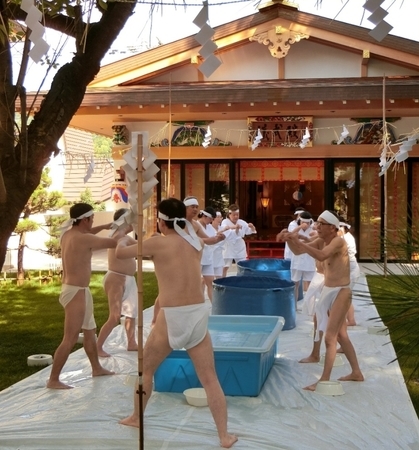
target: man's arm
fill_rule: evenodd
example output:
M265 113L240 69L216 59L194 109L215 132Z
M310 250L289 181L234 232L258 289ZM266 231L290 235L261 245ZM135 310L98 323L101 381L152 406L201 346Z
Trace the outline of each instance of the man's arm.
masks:
M124 236L124 237L118 240L115 253L116 258L121 259L135 258L138 254L138 246L137 242L132 238L128 236Z
M225 235L221 233L216 235L217 236L210 237L205 233L200 225L195 221L195 223L193 223L194 229L198 237L201 238L205 245L213 245L225 239Z
M115 248L117 244L117 241L113 238L107 238L99 237L95 235L90 233L86 233L83 237L83 244L92 249L96 250L110 248Z
M138 256L138 242L127 235L118 241L115 254L118 259L124 259L133 258ZM142 242L142 256L148 256L152 257L163 243L165 241L161 241L166 238L161 235L157 235L151 237L147 239Z
M91 228L90 233L95 235L101 231L105 230L109 230L111 228L112 222L105 224L94 227Z
M307 253L315 259L321 262L326 260L336 253L340 251L344 243L342 239L338 237L333 238L333 239L328 245L324 246L324 241L319 238L309 243L305 243L301 241L295 236L291 232L288 239L286 238L292 252L298 254Z

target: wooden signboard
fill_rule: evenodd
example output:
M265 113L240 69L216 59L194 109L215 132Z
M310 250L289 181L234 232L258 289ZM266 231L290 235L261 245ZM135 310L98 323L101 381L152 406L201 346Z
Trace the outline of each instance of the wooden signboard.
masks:
M307 128L310 134L310 138L305 146L308 147L312 146L312 138L313 118L302 116L261 116L259 117L248 117L249 141L249 146L251 146L259 128L263 137L258 146L259 147L299 147Z

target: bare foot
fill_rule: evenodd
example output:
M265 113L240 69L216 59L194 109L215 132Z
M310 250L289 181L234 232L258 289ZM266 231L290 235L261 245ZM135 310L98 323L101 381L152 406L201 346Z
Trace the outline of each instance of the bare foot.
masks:
M347 325L348 326L356 326L357 325L355 321L354 321L349 322L348 320Z
M128 345L127 347L127 351L138 351L138 345L136 344L131 344L133 345Z
M341 347L337 349L336 352L337 353L344 353Z
M49 380L46 385L47 388L54 389L71 389L74 387L65 384L60 381L53 381Z
M318 363L320 361L320 357L318 356L319 357L311 355L307 357L300 360L299 359L299 363Z
M138 415L134 415L134 414L130 416L123 419L118 422L123 425L135 427L139 428L139 419Z
M234 444L234 443L238 441L238 439L235 435L229 434L227 434L224 438L220 440L220 446L224 448L231 448Z
M349 374L349 375L341 377L337 380L342 381L356 381L360 382L364 381L364 377L362 373L360 372L354 373L356 372L353 372Z
M92 372L92 376L95 377L99 376L114 375L115 373L115 372L108 370L102 367L100 367L100 368L93 371Z
M102 349L98 349L98 356L101 357L109 357L112 355L106 352Z
M313 393L316 389L317 383L314 383L314 384L304 387L303 390L313 391Z

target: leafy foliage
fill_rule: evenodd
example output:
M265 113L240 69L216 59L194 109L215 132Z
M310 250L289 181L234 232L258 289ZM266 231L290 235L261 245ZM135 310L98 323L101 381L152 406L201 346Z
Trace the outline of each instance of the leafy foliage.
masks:
M44 243L47 249L47 253L57 258L61 258L61 248L59 238L59 233L60 235L59 229L61 225L67 218L63 215L55 215L53 216L51 215L46 218L46 226L48 227L51 238Z
M40 228L39 227L38 223L32 220L26 218L19 221L15 229L15 233L20 235L20 234L28 232L32 232L36 231Z
M60 191L48 191L48 188L52 185L52 180L49 174L50 170L49 168L45 168L42 174L40 183L31 196L24 208L22 217L16 225L15 232L19 236L18 255L18 273L20 278L24 277L23 256L25 245L25 236L27 232L35 231L39 228L38 224L28 218L33 214L44 213L50 210L56 210L67 204Z
M93 207L94 211L103 211L106 209L106 205L102 202L97 202L93 200L92 191L88 188L85 189L85 190L81 192L80 196L80 200L74 203L82 202L90 205Z
M102 135L94 135L93 137L94 153L95 156L103 158L110 158L112 155L112 145L113 147L112 139Z

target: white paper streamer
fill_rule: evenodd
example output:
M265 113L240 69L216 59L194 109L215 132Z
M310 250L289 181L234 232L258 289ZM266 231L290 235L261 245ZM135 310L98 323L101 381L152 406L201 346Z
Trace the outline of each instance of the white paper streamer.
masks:
M261 132L259 127L258 130L253 142L251 146L252 151L256 149L258 146L263 137L263 136Z
M25 23L30 31L29 39L34 45L30 51L29 55L35 63L38 63L41 59L48 51L50 47L49 45L42 37L45 31L44 26L40 23L42 20L42 14L40 10L34 6L33 0L22 0L21 9L27 13L27 16L25 20Z

